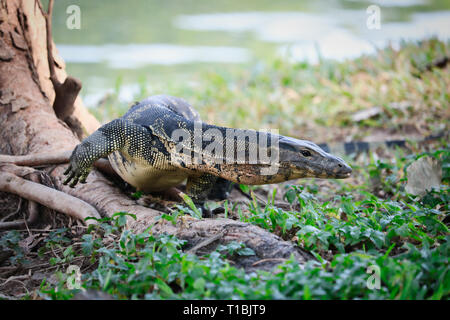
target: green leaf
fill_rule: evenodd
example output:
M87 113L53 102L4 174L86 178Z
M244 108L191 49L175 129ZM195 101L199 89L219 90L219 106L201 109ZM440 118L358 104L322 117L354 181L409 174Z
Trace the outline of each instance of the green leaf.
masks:
M155 281L155 283L162 292L167 296L171 296L173 295L173 291L172 290L164 281L159 278L156 278Z
M251 248L245 247L246 248L242 248L237 251L238 255L245 256L250 256L255 255L255 253Z
M200 219L202 218L202 214L200 211L195 205L192 199L187 195L186 194L182 194L182 197L185 202L190 208L193 212L194 213L193 215L195 218Z
M132 194L131 195L132 198L137 200L141 198L143 195L142 191L138 191Z
M204 278L198 278L194 281L193 285L194 289L201 291L205 291L204 290L206 284L206 282Z
M243 192L247 194L248 194L250 190L249 186L241 184L239 184L239 186L242 192Z

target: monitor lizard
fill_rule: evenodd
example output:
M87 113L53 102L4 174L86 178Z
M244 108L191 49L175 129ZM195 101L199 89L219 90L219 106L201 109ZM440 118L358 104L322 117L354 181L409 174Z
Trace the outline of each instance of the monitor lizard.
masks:
M229 181L241 184L254 185L277 183L295 179L308 177L342 179L350 177L352 170L344 160L327 152L312 142L284 136L269 132L221 127L201 122L198 112L183 99L166 95L156 95L148 98L132 106L123 116L104 125L76 146L72 153L69 166L65 172L67 177L63 183L75 187L78 182L84 183L96 160L107 156L113 168L121 178L139 190L145 193L162 191L178 185L187 179L186 192L196 203L203 203L207 195L215 186L223 188L225 182Z

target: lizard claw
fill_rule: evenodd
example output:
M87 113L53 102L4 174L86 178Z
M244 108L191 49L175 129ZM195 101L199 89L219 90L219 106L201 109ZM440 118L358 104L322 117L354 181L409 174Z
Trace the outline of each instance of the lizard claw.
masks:
M72 179L72 183L69 185L71 188L74 188L78 182L79 181L79 177L77 176L75 176L73 180Z
M82 184L86 183L86 181L88 174L90 170L82 170L76 171L72 170L67 174L69 174L67 178L64 180L63 184L65 185L69 184L70 187L73 188L79 183L77 182L84 183Z
M63 184L65 185L69 184L70 187L73 188L78 184L78 182L82 183L86 183L86 180L89 173L90 169L86 169L82 170L82 169L75 170L71 169L68 173L68 177L64 180Z
M69 173L71 170L72 169L70 163L68 167L63 174L65 175L69 174ZM65 182L64 184L66 184Z
M64 175L68 175L69 173L69 175L63 182L64 185L67 185L74 176L75 174L74 172L70 170L70 166L69 165L69 169L67 169L64 173Z
M82 175L79 182L83 184L85 184L86 183L87 175Z
M82 183L86 183L86 179L91 169L91 166L86 165L85 161L81 160L78 151L78 146L72 154L70 159L70 163L67 169L63 174L67 176L63 183L65 185L69 184L70 187L73 188L80 182Z

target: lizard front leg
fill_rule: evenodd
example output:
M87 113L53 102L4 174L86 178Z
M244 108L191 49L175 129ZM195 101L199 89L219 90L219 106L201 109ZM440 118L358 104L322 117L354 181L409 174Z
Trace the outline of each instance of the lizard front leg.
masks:
M209 192L213 187L218 178L218 177L206 173L199 176L192 176L188 178L186 186L186 191L188 195L192 198L195 203L201 203L205 201Z
M226 180L222 178L217 178L217 180L213 183L213 187L212 188L209 192L207 197L210 199L219 200L223 200L227 199L233 187L234 183L230 181Z
M189 177L186 186L186 192L192 199L195 204L201 207L204 218L205 217L211 216L211 212L204 207L204 204L208 194L210 192L218 178L216 176L209 174L202 174L204 175Z
M86 179L92 168L94 162L99 159L106 156L115 151L120 149L125 145L130 128L129 127L134 125L128 123L122 119L116 119L104 125L80 143L74 150L70 158L70 163L68 168L63 174L68 175L63 184L68 184L70 181L70 187L74 187L78 182L85 183Z

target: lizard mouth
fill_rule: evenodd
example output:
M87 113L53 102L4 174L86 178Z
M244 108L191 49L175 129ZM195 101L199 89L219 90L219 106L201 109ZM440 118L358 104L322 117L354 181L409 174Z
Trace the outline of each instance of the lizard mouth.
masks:
M351 172L346 172L348 173L343 173L338 175L338 178L347 178L351 176Z
M335 177L339 179L343 179L348 178L350 177L352 173L352 169L350 167L346 167L348 168L344 168L346 169L342 171L335 174Z

